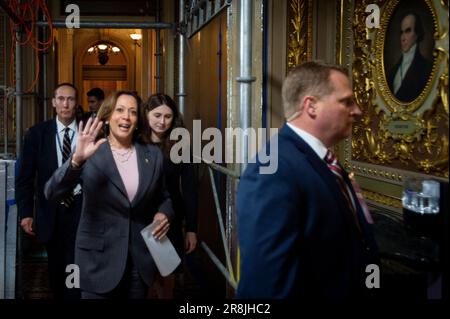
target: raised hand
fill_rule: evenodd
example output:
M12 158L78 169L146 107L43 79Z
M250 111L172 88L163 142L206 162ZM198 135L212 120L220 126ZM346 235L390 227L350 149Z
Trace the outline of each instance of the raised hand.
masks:
M88 120L85 127L83 127L83 122L80 122L79 125L77 141L75 152L72 158L76 163L81 164L94 154L103 143L106 142L106 138L103 138L96 141L95 140L104 122L98 120L98 117L93 120L91 116Z

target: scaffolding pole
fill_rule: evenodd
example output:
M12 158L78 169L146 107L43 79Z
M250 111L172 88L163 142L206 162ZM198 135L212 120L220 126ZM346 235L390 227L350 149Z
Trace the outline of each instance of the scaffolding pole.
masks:
M22 148L22 127L23 123L22 118L22 104L23 100L22 83L22 47L20 43L21 41L21 29L20 25L16 31L16 50L15 59L16 63L15 68L16 86L15 90L16 104L16 158L19 158Z
M185 30L184 23L185 25L184 16L184 12L185 0L179 0L179 42L179 53L178 60L179 70L178 89L178 93L176 94L178 97L178 102L179 110L182 115L185 115L185 98L186 96L184 84L185 84L185 71L184 54L185 34Z
M240 86L240 125L244 132L246 133L251 124L251 93L252 95L251 84L257 79L251 76L252 66L252 5L252 0L240 0L240 59L241 63L240 68L240 76L236 79ZM241 149L242 162L241 169L241 175L244 171L248 162L248 139L246 134L242 134Z
M43 84L42 88L43 92L43 100L44 112L43 116L45 122L48 118L48 108L47 104L48 100L47 90L48 92L47 83L47 66L48 60L47 62L48 54L48 49L47 49L42 52L42 60L43 64L42 67L43 73ZM44 26L43 29L42 38L43 36L43 42L47 42L47 30L48 30L47 26ZM44 22L46 18L44 14Z
M7 35L7 21L6 16L4 16L3 23L3 37L4 41L3 48L3 53L5 64L4 71L3 69L4 89L3 97L4 99L3 119L4 141L4 155L8 154L8 98L9 96L7 88L8 81L7 80L7 75L8 77L6 65L7 57L7 41L6 43Z
M80 21L79 28L100 28L123 29L170 29L174 26L170 23L156 22L136 22L112 21L110 22ZM66 21L52 21L52 28L67 28ZM35 23L37 27L43 27L48 25L48 21L39 21Z

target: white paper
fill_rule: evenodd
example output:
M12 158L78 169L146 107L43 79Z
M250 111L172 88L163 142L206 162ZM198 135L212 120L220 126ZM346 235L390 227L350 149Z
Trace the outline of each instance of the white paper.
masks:
M150 252L161 275L165 277L172 273L177 267L180 264L181 260L171 242L167 236L165 236L160 240L156 240L152 234L158 223L154 221L153 223L144 228L141 232L141 234Z

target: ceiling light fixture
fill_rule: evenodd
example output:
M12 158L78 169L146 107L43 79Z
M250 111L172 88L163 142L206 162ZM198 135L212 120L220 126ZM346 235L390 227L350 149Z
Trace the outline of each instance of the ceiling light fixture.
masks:
M116 46L106 43L100 43L91 47L87 50L88 54L97 54L98 56L98 60L101 65L105 65L108 62L110 53L118 54L120 52L120 48Z

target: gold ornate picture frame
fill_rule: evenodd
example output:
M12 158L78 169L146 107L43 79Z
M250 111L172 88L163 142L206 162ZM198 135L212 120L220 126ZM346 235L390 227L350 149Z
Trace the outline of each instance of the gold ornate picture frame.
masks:
M406 175L425 175L440 179L448 179L449 168L448 163L448 137L449 120L448 97L448 1L440 0L372 0L370 1L355 1L353 9L349 1L341 1L342 13L341 22L345 29L346 25L353 30L352 45L343 42L340 52L352 73L355 95L357 101L363 112L363 117L353 128L352 138L345 143L345 161L348 168L359 175L400 184ZM389 80L396 75L389 74L401 56L400 37L400 29L403 19L409 12L418 12L423 22L426 45L417 44L418 49L429 61L429 73L421 77L426 79L421 87L409 97L397 97ZM365 23L368 13L364 12L367 6L375 3L380 9L380 28L368 28ZM341 35L345 42L348 37Z

